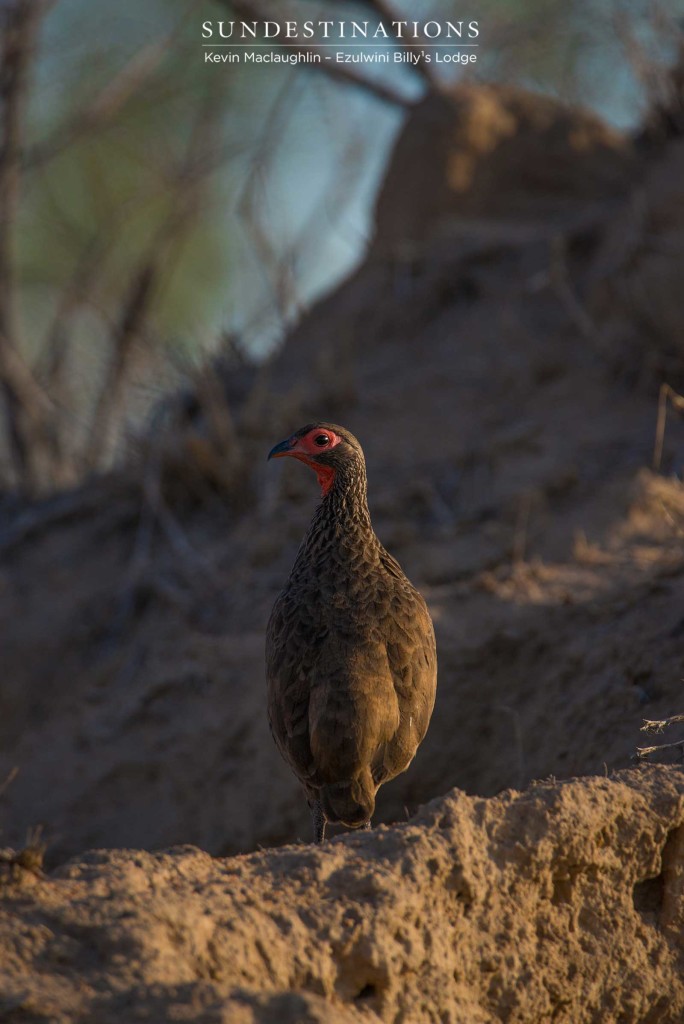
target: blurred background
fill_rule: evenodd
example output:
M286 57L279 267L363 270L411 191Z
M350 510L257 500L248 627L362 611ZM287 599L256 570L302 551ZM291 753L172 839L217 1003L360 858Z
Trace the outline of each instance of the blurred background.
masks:
M312 418L340 421L361 439L367 457L373 520L378 534L428 599L439 637L439 696L430 732L410 772L380 791L378 821L395 821L454 785L485 795L544 776L602 772L631 763L642 720L681 712L684 492L682 484L684 355L684 53L680 2L481 0L473 11L447 0L421 1L420 19L478 18L478 62L467 70L379 65L206 64L200 31L204 20L415 18L416 4L394 0L316 3L312 0L124 0L108 5L79 0L4 0L2 19L0 202L0 836L18 848L41 826L53 862L90 846L197 844L217 854L310 837L306 802L270 739L265 713L263 639L269 611L287 576L316 500L315 483L299 465L265 465L270 447Z
M655 4L587 0L570 6L557 0L486 0L476 11L480 26L478 63L467 71L433 66L428 77L403 65L341 66L349 79L331 77L325 68L204 64L200 28L204 20L267 18L276 9L265 3L132 2L104 5L79 0L3 4L10 80L6 126L13 125L4 160L3 265L4 346L13 351L9 403L13 409L0 438L0 473L7 486L42 491L76 482L90 471L108 466L124 451L128 428L146 420L162 396L230 339L248 359L264 359L315 298L333 286L361 260L373 234L372 207L391 146L411 104L431 90L447 89L462 76L521 86L598 112L610 125L635 130L653 99L662 92L665 67L674 60L677 46L676 0ZM286 5L292 17L376 18L388 14L384 4L318 3L302 0ZM426 1L419 6L423 20L464 16L450 0ZM399 17L411 15L414 5L397 1L388 9Z

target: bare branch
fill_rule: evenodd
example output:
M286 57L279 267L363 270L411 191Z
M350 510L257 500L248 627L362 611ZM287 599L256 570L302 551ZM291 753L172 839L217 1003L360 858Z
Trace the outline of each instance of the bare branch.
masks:
M59 299L47 336L38 371L39 376L52 396L63 398L62 376L68 349L70 320L92 292L106 265L106 255L112 244L111 232L106 238L102 236L91 239L85 246L77 261L76 266Z
M28 487L36 484L35 447L41 422L40 390L18 354L20 340L15 267L15 229L20 197L22 133L27 96L29 71L41 20L49 4L36 0L15 0L0 7L0 24L2 39L0 63L0 101L2 105L2 139L0 143L0 388L4 397L7 435L18 480Z
M144 327L152 302L162 256L162 252L157 252L157 247L154 243L131 277L128 292L112 340L112 360L95 406L92 425L85 455L87 464L93 465L100 457L110 429L114 413L120 402L127 369L134 343Z
M153 236L137 267L130 276L128 292L112 336L112 359L95 405L91 430L85 453L86 464L94 465L101 456L110 431L115 412L119 406L135 341L145 332L156 296L162 268L166 268L174 245L183 237L196 212L202 183L216 163L205 156L214 145L214 128L221 109L217 101L217 88L215 84L200 108L183 158L173 177L175 189L169 200L169 213Z
M198 5L198 0L193 0L176 25L163 37L143 47L134 54L114 78L109 82L86 108L78 111L68 123L60 126L47 139L38 143L24 153L23 164L26 169L33 170L42 166L79 139L107 127L123 109L130 99L138 95L151 80L166 57L172 50L180 33L190 14Z
M237 210L251 238L254 249L267 276L268 285L272 288L274 301L282 326L286 324L294 302L294 286L286 261L278 265L270 231L264 228L261 218L262 203L261 198L262 168L277 143L279 135L287 126L287 113L291 106L292 94L298 81L297 77L291 77L274 102L269 112L251 161L249 173L246 177L237 202Z

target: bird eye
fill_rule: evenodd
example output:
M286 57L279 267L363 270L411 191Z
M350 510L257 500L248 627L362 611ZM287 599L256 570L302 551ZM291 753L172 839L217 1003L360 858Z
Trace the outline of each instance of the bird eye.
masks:
M319 447L323 447L329 443L329 437L324 434L318 434L314 439L314 444Z

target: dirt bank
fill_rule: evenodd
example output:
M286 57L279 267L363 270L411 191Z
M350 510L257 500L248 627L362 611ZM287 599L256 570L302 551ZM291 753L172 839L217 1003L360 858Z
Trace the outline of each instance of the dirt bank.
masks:
M14 882L5 881L0 912L0 1011L7 1022L177 1020L209 1022L420 1021L484 1024L500 1022L677 1022L684 1013L684 774L676 768L646 768L604 778L538 783L524 793L509 791L488 800L454 791L431 803L407 824L334 840L322 848L290 847L221 861L187 845L156 854L123 850L90 852L42 880L16 870Z

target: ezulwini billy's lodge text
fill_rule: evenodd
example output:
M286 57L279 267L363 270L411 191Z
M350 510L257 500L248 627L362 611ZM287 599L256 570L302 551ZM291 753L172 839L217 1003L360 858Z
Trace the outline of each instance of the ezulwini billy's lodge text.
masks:
M451 64L456 63L460 64L475 63L478 55L471 51L449 50L441 51L397 52L389 53L367 52L348 53L341 50L322 55L313 51L281 52L268 50L246 49L241 51L229 50L219 53L206 49L204 56L204 63L213 63L296 64L321 64L324 60L333 63L354 63L361 64L384 63L403 63L415 66L422 63Z

